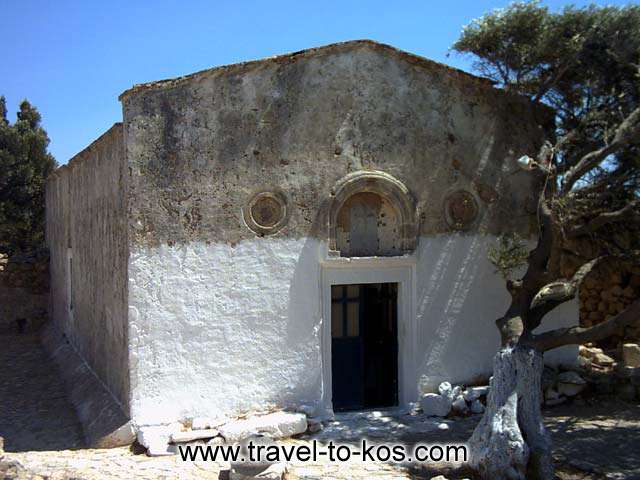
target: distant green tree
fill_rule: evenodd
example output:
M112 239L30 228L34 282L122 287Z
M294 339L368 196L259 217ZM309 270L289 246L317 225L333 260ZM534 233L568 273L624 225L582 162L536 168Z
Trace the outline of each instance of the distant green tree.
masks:
M46 178L57 166L55 159L47 150L49 139L41 124L41 116L35 107L25 100L21 102L15 123L9 123L5 98L0 95L0 251L11 254L20 251L44 247L45 184Z
M638 262L640 207L640 6L612 7L589 6L582 8L569 6L559 12L552 12L536 1L514 3L503 9L492 11L465 27L453 50L474 56L475 69L495 82L498 87L528 97L534 112L545 110L555 112L555 130L551 132L539 152L519 152L518 165L540 179L538 210L538 244L527 256L522 251L523 244L517 238L505 238L489 252L490 261L506 276L506 287L511 297L510 305L496 323L503 339L494 361L493 381L485 413L469 442L471 464L485 478L496 480L513 479L550 479L554 477L550 437L544 427L540 410L540 388L543 352L562 346L596 341L623 332L626 327L640 321L640 300L636 300L622 312L597 325L544 331L545 316L563 303L575 298L580 282L601 260L609 256L624 256ZM570 251L580 260L571 278L565 278L560 259ZM634 243L622 243L618 239L620 231L631 232ZM509 278L520 265L526 272L518 278ZM598 247L588 249L588 253L576 252L580 244Z

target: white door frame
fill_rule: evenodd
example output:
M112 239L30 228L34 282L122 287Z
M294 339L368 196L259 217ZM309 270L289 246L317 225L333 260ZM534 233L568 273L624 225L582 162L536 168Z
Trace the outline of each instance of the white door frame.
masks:
M322 352L323 383L321 404L325 416L333 418L332 391L331 321L331 286L341 284L384 283L398 283L398 320L397 324L398 344L398 404L403 409L408 409L410 403L418 398L415 355L417 344L417 333L415 299L416 295L415 269L416 261L413 256L383 258L379 257L350 259L340 258L328 258L321 262Z

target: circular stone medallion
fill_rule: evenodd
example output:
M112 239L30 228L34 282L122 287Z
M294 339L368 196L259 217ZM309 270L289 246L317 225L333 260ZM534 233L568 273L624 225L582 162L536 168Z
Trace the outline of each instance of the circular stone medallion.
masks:
M288 218L288 211L285 196L279 192L273 192L269 191L255 194L243 209L243 214L246 224L251 230L260 235L267 235L275 233L281 229L286 223Z
M478 206L474 197L470 192L463 190L458 190L448 195L445 200L444 205L445 220L450 227L457 230L465 230L471 227L478 215Z

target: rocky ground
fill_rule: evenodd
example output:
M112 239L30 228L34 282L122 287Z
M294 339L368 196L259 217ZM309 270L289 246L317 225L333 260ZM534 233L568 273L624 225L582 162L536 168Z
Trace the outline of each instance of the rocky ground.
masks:
M207 462L181 462L178 457L149 457L134 448L96 450L83 448L82 435L71 405L66 399L56 372L33 335L0 336L0 417L0 437L4 437L4 454L0 460L0 478L97 479L185 479L228 478L228 464ZM612 395L599 395L545 409L545 420L554 438L556 462L561 480L612 479L640 479L640 406L635 402L626 402ZM428 443L465 441L479 419L478 415L457 419L436 420L421 416L395 415L391 412L363 412L341 415L319 433L288 441L295 443L307 443L314 438L324 442L331 440L344 443L357 443L363 435L379 442ZM355 461L346 464L333 464L329 462L314 464L293 463L289 468L289 478L313 479L418 478L430 479L444 472L448 479L470 477L464 474L412 468L407 466Z

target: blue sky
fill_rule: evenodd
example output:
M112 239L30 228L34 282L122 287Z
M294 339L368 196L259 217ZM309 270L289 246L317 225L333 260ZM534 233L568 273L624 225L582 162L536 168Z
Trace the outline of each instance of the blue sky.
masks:
M470 60L454 54L447 58L448 49L458 36L463 25L487 11L507 5L508 1L493 0L435 1L295 1L134 1L64 1L0 0L0 94L7 98L10 122L14 120L19 101L25 97L38 107L51 140L50 150L60 163L65 163L115 122L121 120L121 108L117 95L134 84L182 75L213 66L260 58L346 40L369 38L470 71ZM548 1L550 8L559 8L568 2ZM610 2L606 4L625 4L630 2ZM576 5L591 3L576 1Z

